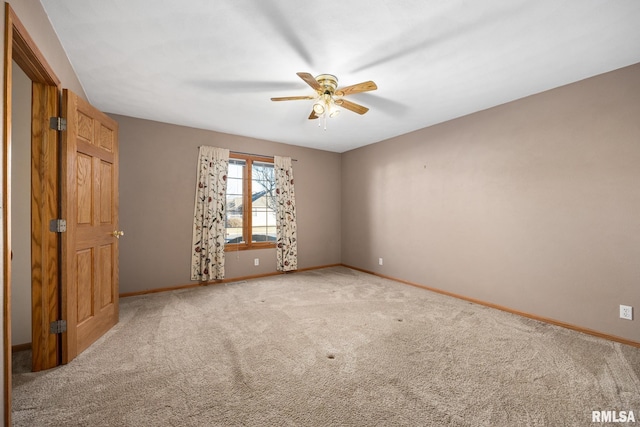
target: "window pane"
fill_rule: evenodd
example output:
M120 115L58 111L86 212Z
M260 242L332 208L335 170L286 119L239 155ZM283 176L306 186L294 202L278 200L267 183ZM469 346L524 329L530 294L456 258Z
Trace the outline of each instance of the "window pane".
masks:
M252 169L252 191L255 199L255 195L257 194L264 195L262 194L273 195L275 188L275 181L273 163L254 162Z
M252 241L275 241L275 232L270 229L275 229L275 180L273 163L253 162L252 175Z
M240 243L244 241L243 236L243 213L244 209L243 194L243 183L244 169L247 163L243 160L230 159L227 177L226 210L226 234L225 243Z
M228 177L238 178L242 179L244 173L244 169L246 165L246 160L230 159L229 158Z

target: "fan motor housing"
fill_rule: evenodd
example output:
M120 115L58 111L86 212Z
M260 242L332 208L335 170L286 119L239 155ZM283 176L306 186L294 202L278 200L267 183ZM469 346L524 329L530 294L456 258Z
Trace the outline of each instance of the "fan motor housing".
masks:
M329 94L333 94L337 88L338 84L338 80L336 76L329 74L322 74L315 77L316 81L323 87L325 93L329 92Z

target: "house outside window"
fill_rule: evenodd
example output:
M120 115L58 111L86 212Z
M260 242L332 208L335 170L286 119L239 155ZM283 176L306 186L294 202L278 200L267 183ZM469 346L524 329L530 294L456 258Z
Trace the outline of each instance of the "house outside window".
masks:
M227 178L226 209L226 227L225 250L242 250L275 247L276 235L276 214L275 179L273 159L254 156L231 153L229 160L229 168Z

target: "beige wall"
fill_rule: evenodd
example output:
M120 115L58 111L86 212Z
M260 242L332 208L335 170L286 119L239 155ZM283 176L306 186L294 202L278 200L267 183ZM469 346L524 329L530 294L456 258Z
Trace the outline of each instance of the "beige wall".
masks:
M12 317L12 345L31 343L31 233L31 137L31 81L14 62L12 76L12 191L11 195L12 233L12 246L13 258L11 263L12 277L12 291L11 295Z
M190 269L191 243L198 149L200 145L218 146L232 150L259 154L290 156L298 161L293 163L295 180L298 227L299 269L339 263L341 238L340 221L340 154L311 149L121 116L111 115L119 124L120 152L120 227L126 234L120 241L120 292L124 293L191 284ZM233 278L275 272L275 249L232 252L226 253L226 278ZM259 258L260 266L254 266L254 258Z
M619 304L633 305L640 316L640 64L629 67L342 154L342 261L346 264L499 305L640 342L639 322L619 319ZM378 257L384 258L384 265L378 266Z

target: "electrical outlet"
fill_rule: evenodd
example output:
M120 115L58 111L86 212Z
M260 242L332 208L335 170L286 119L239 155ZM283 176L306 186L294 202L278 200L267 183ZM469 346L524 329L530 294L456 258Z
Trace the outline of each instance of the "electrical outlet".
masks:
M620 305L620 318L628 320L633 320L633 307L631 306L624 305Z
M379 258L379 265L381 265L382 267L383 263L383 258Z
M254 261L254 266L259 266L259 258L255 258Z

